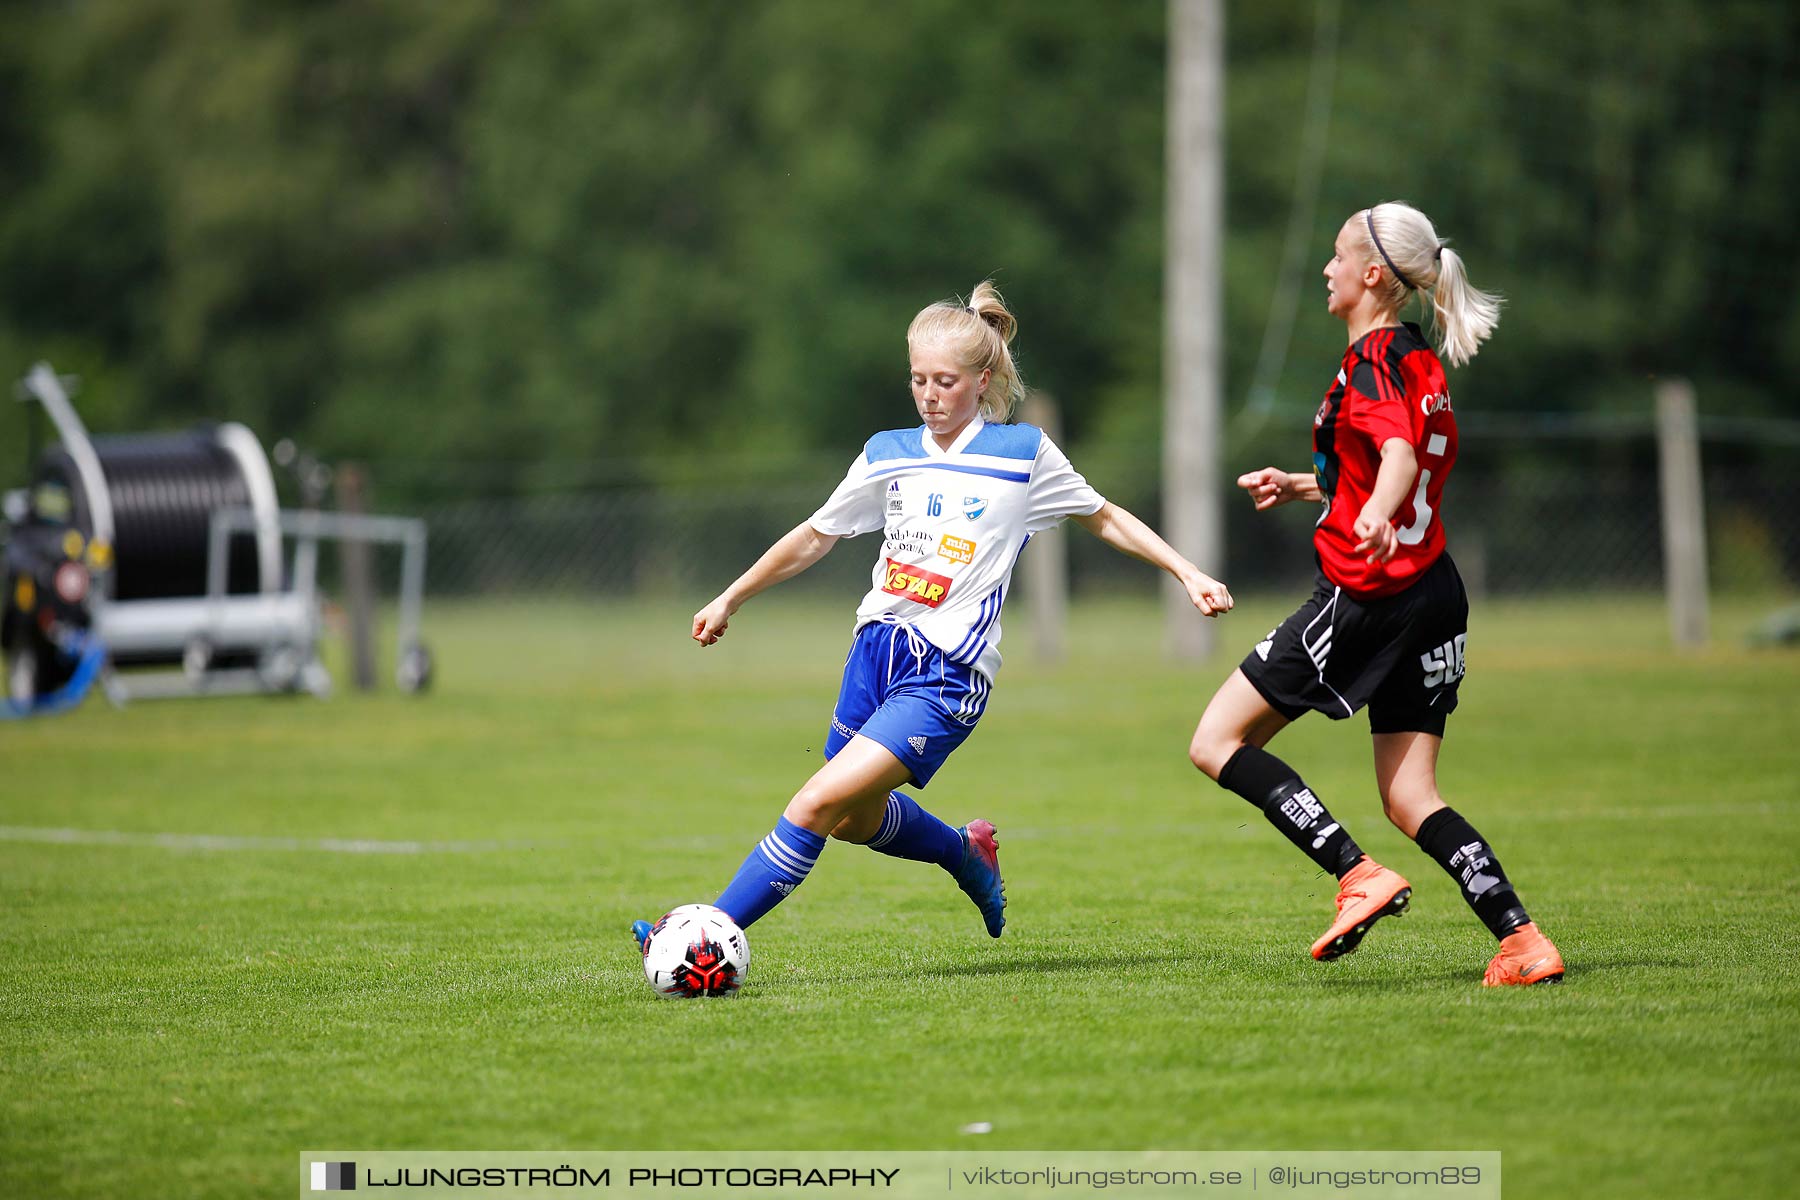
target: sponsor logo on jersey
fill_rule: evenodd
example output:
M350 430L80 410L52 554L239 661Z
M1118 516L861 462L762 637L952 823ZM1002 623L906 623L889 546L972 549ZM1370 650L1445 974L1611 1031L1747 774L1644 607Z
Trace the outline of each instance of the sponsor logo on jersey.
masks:
M916 754L924 754L927 743L927 737L918 735L907 737L907 741Z
M887 495L887 511L890 515L899 514L904 511L904 503L899 481L895 480L890 483Z
M1425 395L1420 402L1422 414L1429 417L1435 413L1452 411L1452 403L1450 395L1446 392L1441 394L1434 393Z
M977 520L985 513L989 502L987 498L966 496L963 499L963 512L966 518L971 521Z
M902 564L888 558L886 562L886 576L882 591L911 600L931 608L937 608L949 594L953 580L914 565Z
M902 526L888 528L885 536L884 553L888 555L928 555L936 540L935 536L931 531L922 529L909 529Z
M977 546L976 541L945 534L938 547L938 555L944 559L965 564L971 563Z

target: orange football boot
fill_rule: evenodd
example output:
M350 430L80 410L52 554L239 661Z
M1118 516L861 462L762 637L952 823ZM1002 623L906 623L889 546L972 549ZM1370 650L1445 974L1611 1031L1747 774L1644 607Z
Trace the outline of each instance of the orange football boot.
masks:
M1317 960L1326 961L1354 952L1369 929L1380 917L1404 914L1410 902L1411 885L1399 874L1378 864L1365 855L1342 879L1336 901L1338 915L1331 927L1312 947L1312 956Z
M1564 963L1554 944L1538 930L1535 924L1527 922L1501 940L1499 950L1488 966L1484 975L1483 986L1524 986L1561 982L1565 971Z

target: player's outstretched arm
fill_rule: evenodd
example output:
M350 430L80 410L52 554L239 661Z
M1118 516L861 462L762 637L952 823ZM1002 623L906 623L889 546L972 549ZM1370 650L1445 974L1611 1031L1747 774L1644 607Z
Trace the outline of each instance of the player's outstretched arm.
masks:
M1293 474L1271 467L1243 474L1238 478L1237 485L1249 493L1257 511L1263 511L1293 500L1302 500L1315 503L1322 502L1322 494L1318 486L1316 476L1311 474Z
M1225 584L1203 573L1197 566L1176 551L1148 526L1128 511L1108 501L1095 513L1071 518L1090 532L1115 549L1168 571L1182 583L1195 607L1205 616L1215 616L1231 609L1234 602Z
M1357 552L1368 552L1368 563L1386 563L1398 549L1398 535L1392 523L1392 517L1405 497L1412 489L1418 474L1417 455L1410 443L1400 438L1390 438L1380 446L1381 464L1369 499L1353 524L1353 532L1360 539L1356 547Z
M824 556L838 540L838 536L822 534L808 522L804 522L776 542L746 571L723 592L694 616L692 638L705 647L719 641L726 631L730 617L752 597L772 586L804 571Z

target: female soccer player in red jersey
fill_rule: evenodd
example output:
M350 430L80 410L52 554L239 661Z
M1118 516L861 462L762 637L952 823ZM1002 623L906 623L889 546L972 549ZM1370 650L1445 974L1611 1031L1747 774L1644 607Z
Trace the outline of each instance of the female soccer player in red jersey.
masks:
M1366 856L1294 770L1263 748L1283 727L1309 710L1342 720L1368 705L1378 787L1387 817L1459 883L1465 899L1501 943L1483 978L1486 985L1524 985L1561 980L1565 967L1555 947L1531 921L1488 842L1440 797L1436 761L1464 668L1468 600L1445 546L1440 499L1458 447L1456 422L1442 363L1418 326L1399 319L1415 292L1428 294L1443 356L1454 367L1469 361L1497 323L1501 301L1472 287L1459 256L1444 244L1425 215L1402 203L1383 203L1357 213L1341 227L1325 273L1328 311L1347 324L1349 347L1314 419L1314 474L1291 474L1271 466L1239 477L1259 512L1296 499L1323 505L1314 536L1319 572L1313 597L1257 645L1213 696L1191 741L1190 757L1198 769L1254 805L1319 866L1338 876L1337 918L1311 949L1316 960L1352 953L1376 919L1405 912L1412 892L1407 880Z

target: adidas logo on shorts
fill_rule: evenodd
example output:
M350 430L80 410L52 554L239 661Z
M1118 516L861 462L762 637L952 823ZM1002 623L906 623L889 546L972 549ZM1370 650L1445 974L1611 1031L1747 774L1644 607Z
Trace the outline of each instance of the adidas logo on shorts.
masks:
M927 742L927 738L923 736L912 736L907 739L908 743L917 754L924 754Z

